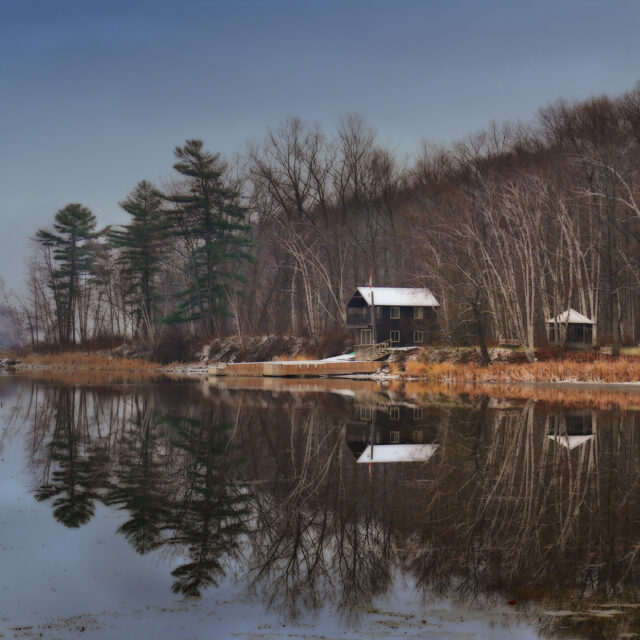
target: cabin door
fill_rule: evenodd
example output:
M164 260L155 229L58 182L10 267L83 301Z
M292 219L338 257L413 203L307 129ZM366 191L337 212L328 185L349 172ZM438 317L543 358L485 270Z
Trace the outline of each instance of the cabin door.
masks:
M360 332L360 344L363 345L367 345L372 344L372 330L370 329L361 329Z

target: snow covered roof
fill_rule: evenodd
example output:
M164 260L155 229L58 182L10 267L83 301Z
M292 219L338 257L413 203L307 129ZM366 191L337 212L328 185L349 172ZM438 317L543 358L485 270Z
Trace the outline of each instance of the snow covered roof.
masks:
M587 442L596 436L592 434L590 435L573 436L563 435L550 435L547 437L556 442L556 443L569 449L573 449Z
M592 320L573 309L571 307L554 318L549 319L546 323L571 324L595 324Z
M404 444L367 446L356 462L358 463L377 463L400 462L418 462L427 461L435 452L439 446L438 444Z
M371 295L373 290L373 301L375 305L382 306L404 306L427 307L436 307L440 306L438 302L429 289L425 288L367 287L369 286L361 286L357 290L369 306L371 303Z

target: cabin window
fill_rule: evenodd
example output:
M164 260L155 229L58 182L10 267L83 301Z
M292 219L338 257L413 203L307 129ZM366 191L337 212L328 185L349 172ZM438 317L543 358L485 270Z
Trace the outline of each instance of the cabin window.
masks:
M380 444L381 440L381 434L380 429L376 429L375 432L375 444Z
M424 341L424 331L414 331L414 341L416 344L425 342Z
M395 306L397 307L392 306L391 308L390 306L390 318L393 319L399 319L400 317L400 307Z
M414 319L423 319L424 315L424 311L423 307L414 307L413 310L413 315Z
M393 406L389 408L389 415L391 420L399 420L400 416L400 411L399 407L395 406Z
M360 419L364 421L370 421L372 418L372 411L371 407L366 407L362 406L364 407L360 407Z
M423 442L423 431L421 430L414 430L412 433L412 437L413 443L418 444L419 444Z
M400 442L400 432L395 430L391 430L389 436L390 434L390 436L389 440L391 444L396 444Z
M378 306L376 307L375 308L375 315L376 319L381 319L382 315L382 307Z
M360 344L363 345L368 345L372 344L372 330L370 329L361 329L360 334Z
M423 408L421 407L415 407L413 410L413 418L416 419L422 419L423 417Z
M400 341L400 332L397 330L394 330L390 331L390 342L393 343L399 343Z

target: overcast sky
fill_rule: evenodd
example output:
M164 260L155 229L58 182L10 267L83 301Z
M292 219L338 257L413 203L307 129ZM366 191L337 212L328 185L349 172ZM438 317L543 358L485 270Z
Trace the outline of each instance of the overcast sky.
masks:
M530 0L357 0L229 0L121 1L0 0L0 275L13 290L21 287L29 237L40 227L50 224L56 211L69 202L81 202L92 209L102 224L125 221L117 205L140 179L157 180L171 175L172 149L189 137L202 137L207 148L229 156L244 149L247 142L293 114L332 129L343 113L361 112L399 156L413 153L422 138L447 144L496 120L530 120L540 107L561 97L575 101L599 94L618 95L633 88L640 77L640 1Z

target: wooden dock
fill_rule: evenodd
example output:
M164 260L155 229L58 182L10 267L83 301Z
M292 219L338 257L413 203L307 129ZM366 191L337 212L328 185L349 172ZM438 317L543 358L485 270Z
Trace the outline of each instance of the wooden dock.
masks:
M275 361L271 362L245 363L232 363L209 366L209 376L264 377L295 377L299 378L308 377L340 376L375 373L380 367L380 363L371 361Z
M347 395L352 394L364 394L371 395L383 393L383 388L380 383L369 379L355 379L340 377L313 378L267 377L212 376L209 382L215 388L227 390L252 390L269 391L274 393L285 392L324 393L333 392Z

